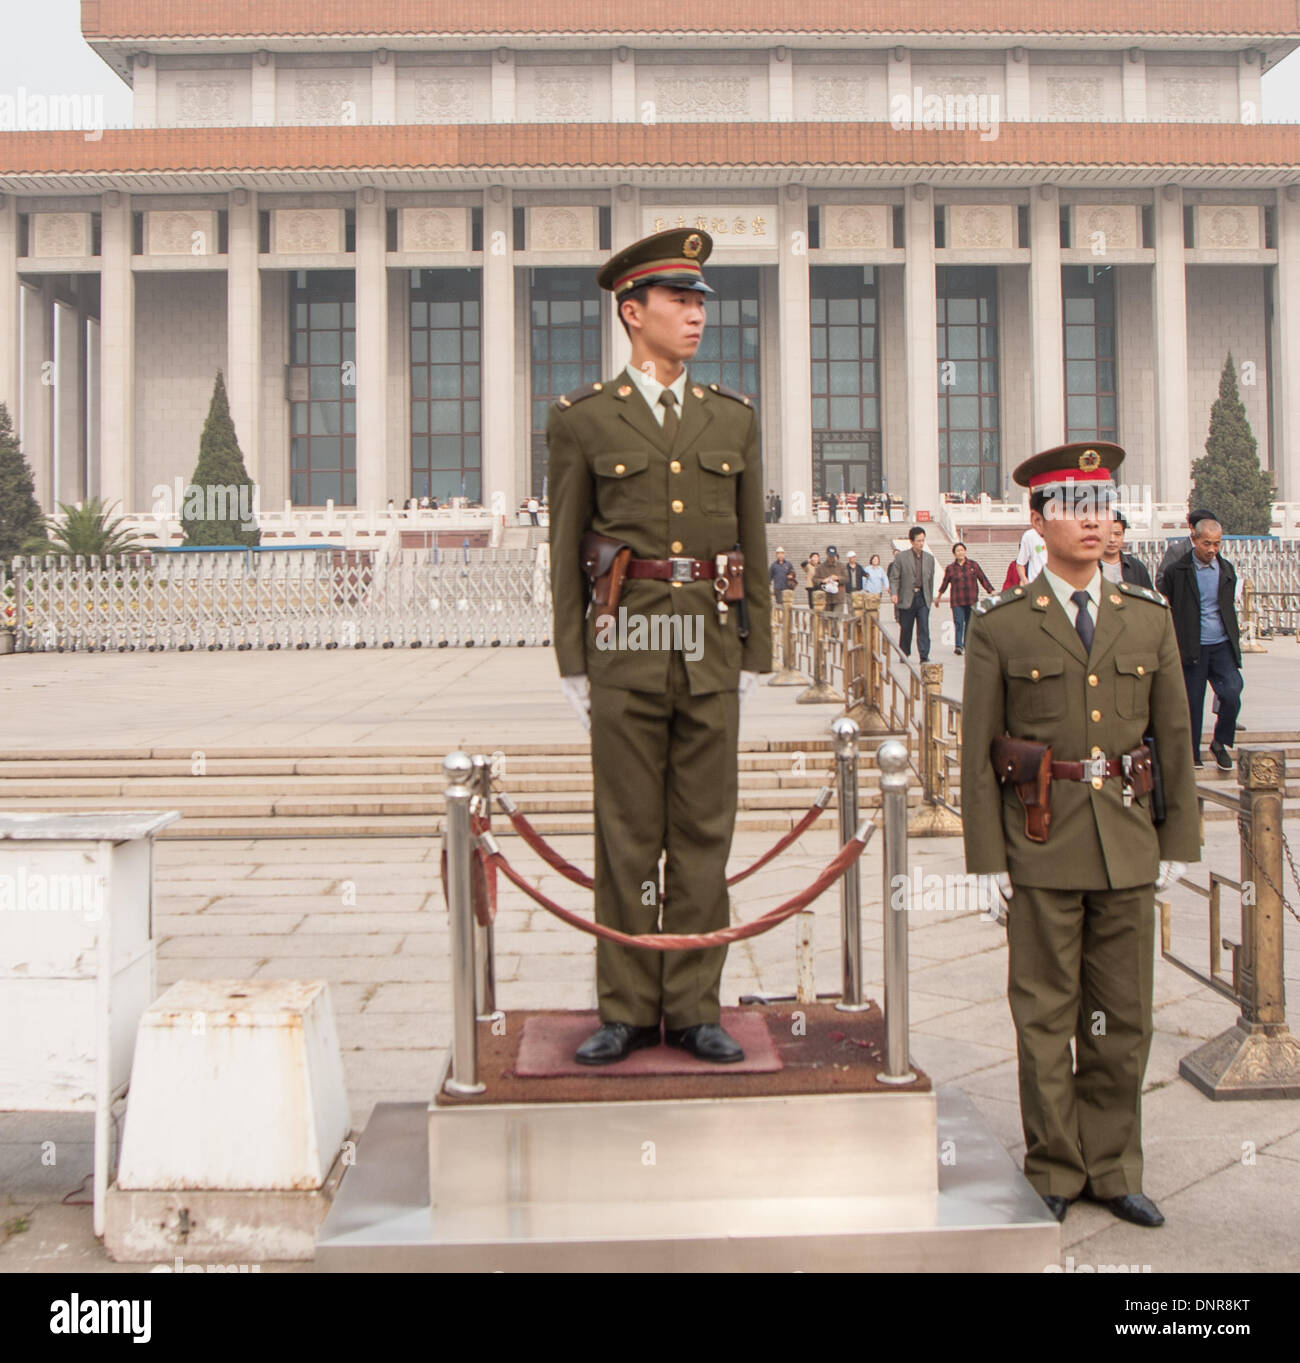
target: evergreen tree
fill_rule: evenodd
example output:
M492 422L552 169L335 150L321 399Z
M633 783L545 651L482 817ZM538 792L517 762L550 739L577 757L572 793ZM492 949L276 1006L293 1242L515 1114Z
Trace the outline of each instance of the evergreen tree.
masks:
M1229 352L1221 374L1218 396L1212 407L1205 455L1191 465L1194 489L1189 499L1189 510L1200 506L1213 511L1227 535L1268 535L1271 530L1271 510L1275 492L1271 476L1260 468L1256 442L1239 395L1234 360Z
M231 416L223 374L218 370L209 412L201 437L198 461L179 514L186 536L186 544L206 546L255 545L260 544L260 528L244 529L243 515L246 511L250 522L254 486L246 470Z
M33 475L22 452L6 405L0 401L0 563L17 554L42 550L29 551L26 546L31 542L45 540L45 520L35 495Z

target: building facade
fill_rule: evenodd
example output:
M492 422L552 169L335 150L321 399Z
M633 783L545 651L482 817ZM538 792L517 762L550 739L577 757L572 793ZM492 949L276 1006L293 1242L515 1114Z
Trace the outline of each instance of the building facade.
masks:
M628 346L594 271L613 250L655 229L692 224L712 232L710 324L692 375L749 393L762 415L766 479L796 521L826 492L888 492L920 511L955 493L1004 494L1012 467L1034 451L1068 439L1115 438L1130 452L1124 481L1157 502L1185 500L1227 352L1236 360L1247 414L1283 500L1300 496L1300 132L1260 122L1260 75L1300 43L1294 3L1080 3L1067 24L1020 0L973 5L961 34L905 16L924 7L830 1L805 22L767 0L708 6L661 3L622 30L600 5L278 0L259 5L84 0L83 35L133 90L133 130L0 131L0 397L14 414L44 507L97 494L141 514L193 467L216 372L223 369L244 457L265 505L382 507L414 495L461 496L505 512L546 489L545 409L554 396L620 368Z

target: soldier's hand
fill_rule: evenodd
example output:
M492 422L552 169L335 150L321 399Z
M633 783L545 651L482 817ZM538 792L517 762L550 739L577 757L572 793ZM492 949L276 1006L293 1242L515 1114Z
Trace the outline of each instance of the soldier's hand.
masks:
M1007 922L1008 912L1008 901L1015 894L1007 871L993 874L981 874L977 876L978 899L984 913L991 920L1000 924Z
M1154 887L1159 890L1166 889L1184 876L1187 870L1187 864L1179 861L1163 861L1159 861L1158 872Z
M738 693L741 710L757 689L759 682L757 673L750 671L741 671L739 676Z
M585 730L590 731L590 687L589 678L584 674L560 677L562 693L573 708Z

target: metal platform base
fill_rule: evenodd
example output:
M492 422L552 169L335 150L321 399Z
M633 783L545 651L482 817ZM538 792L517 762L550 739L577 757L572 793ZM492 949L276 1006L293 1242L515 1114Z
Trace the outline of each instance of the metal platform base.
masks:
M1040 1271L1059 1260L1059 1227L962 1091L948 1086L937 1094L938 1191L906 1191L898 1195L699 1198L660 1196L655 1200L499 1202L434 1210L430 1194L430 1113L426 1104L378 1104L358 1147L356 1165L349 1170L317 1240L316 1264L318 1271L877 1271ZM902 1145L886 1139L862 1144L860 1157L879 1170L910 1162ZM831 1115L823 1106L802 1131L794 1159L816 1165L822 1145L819 1128ZM781 1172L772 1170L771 1188L782 1186ZM599 1109L588 1107L589 1119L599 1121ZM653 1181L657 1165L642 1170Z

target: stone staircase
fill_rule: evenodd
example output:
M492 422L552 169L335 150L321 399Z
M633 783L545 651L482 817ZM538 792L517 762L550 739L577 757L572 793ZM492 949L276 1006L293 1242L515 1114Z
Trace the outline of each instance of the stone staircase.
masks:
M165 749L0 752L0 809L15 811L115 809L178 809L183 818L160 835L166 839L436 836L445 806L442 764L447 748L360 747L341 752L308 751L299 748L211 749L204 752L202 774L195 774L191 750ZM522 744L506 746L497 757L499 787L510 794L541 834L591 833L593 817L589 748L583 744ZM740 831L786 831L802 818L834 766L829 741L741 742L738 827ZM860 800L864 810L880 806L878 776L871 753L864 751L860 774ZM500 831L510 828L499 812L494 821ZM833 812L821 816L832 827Z

